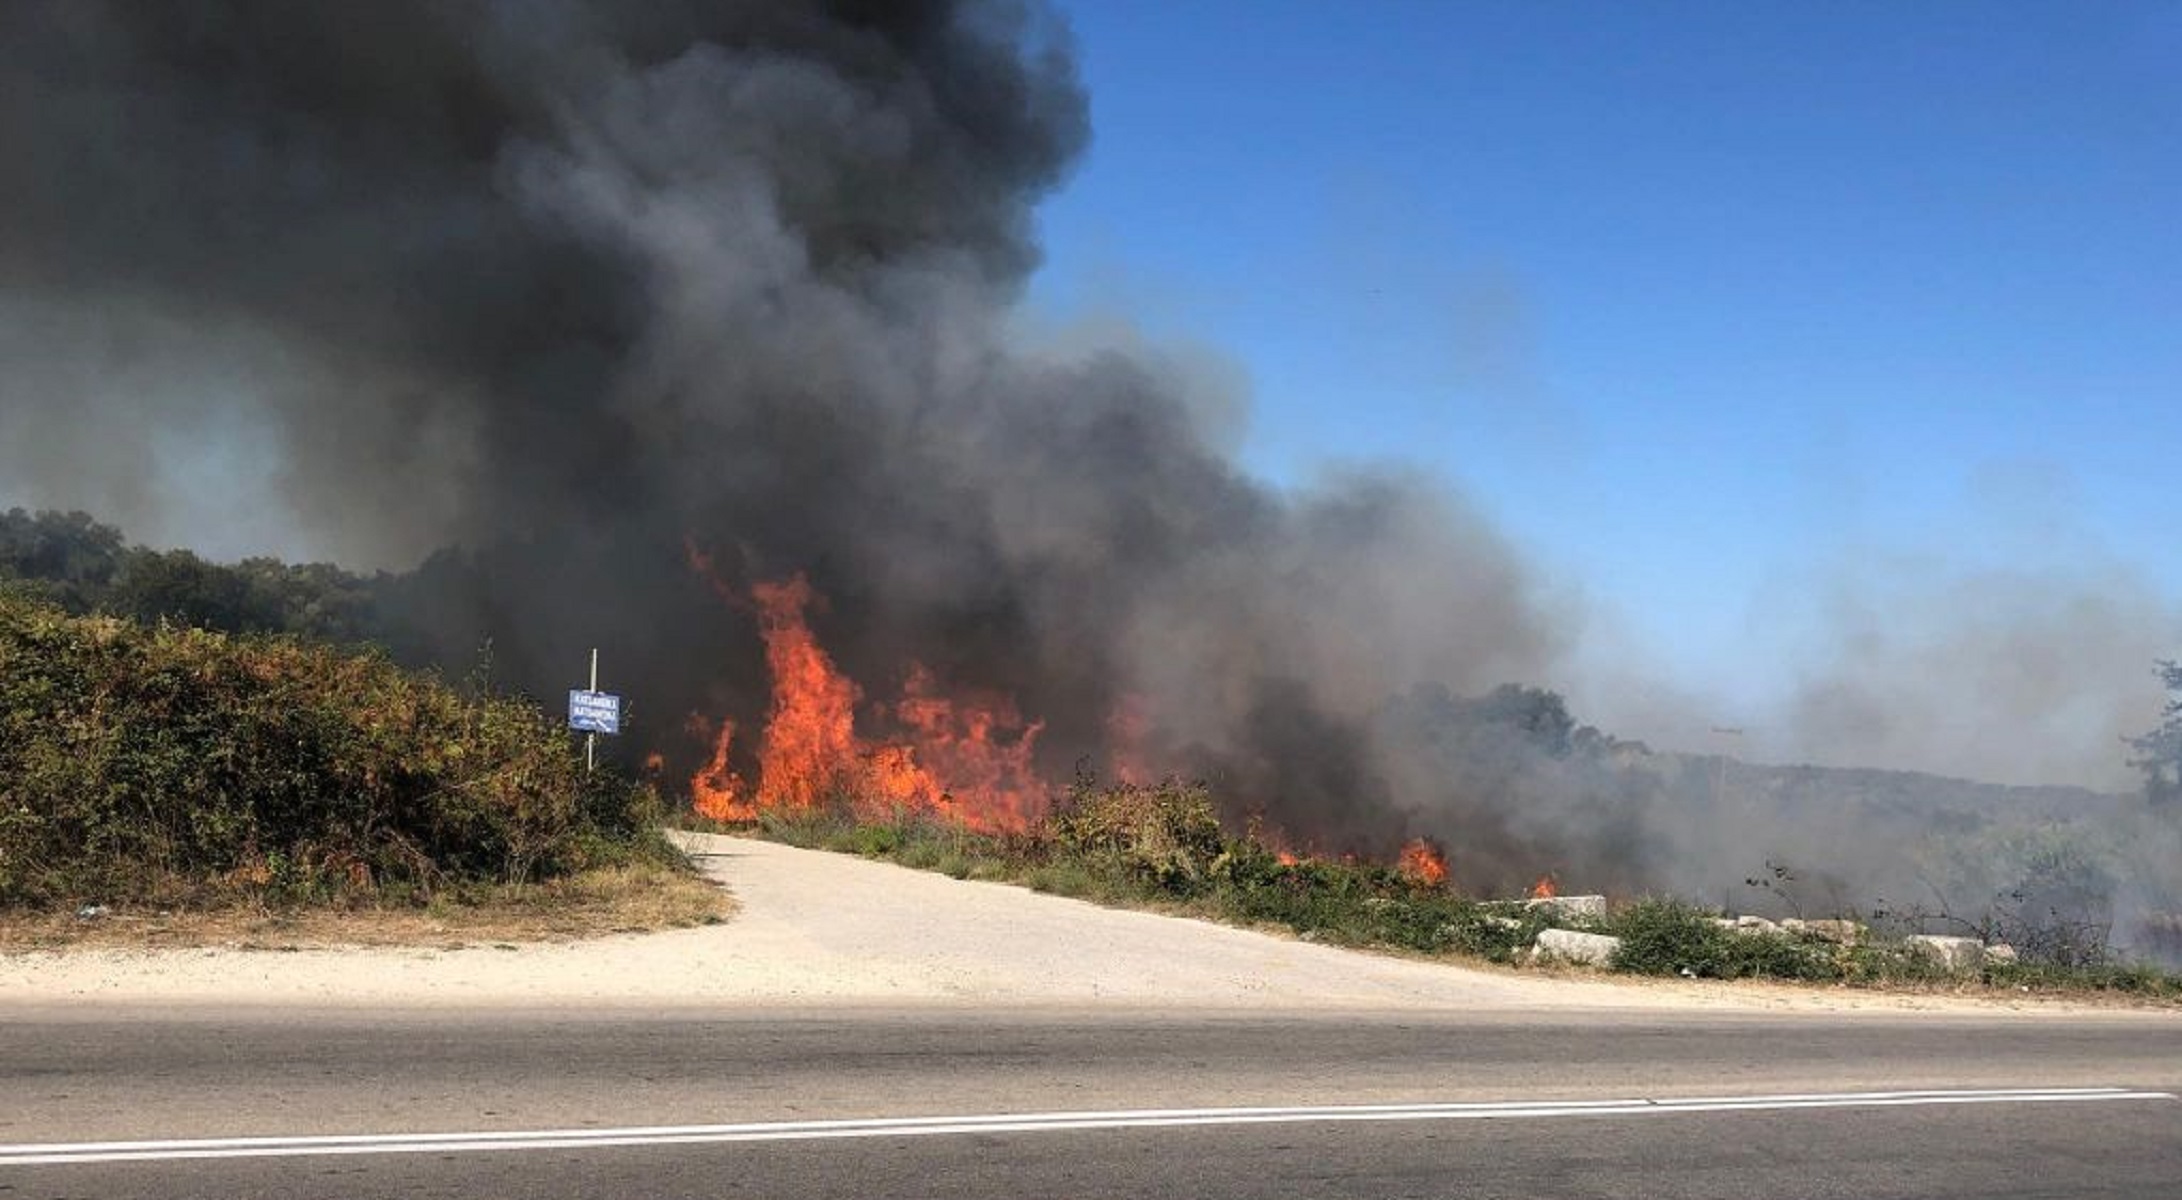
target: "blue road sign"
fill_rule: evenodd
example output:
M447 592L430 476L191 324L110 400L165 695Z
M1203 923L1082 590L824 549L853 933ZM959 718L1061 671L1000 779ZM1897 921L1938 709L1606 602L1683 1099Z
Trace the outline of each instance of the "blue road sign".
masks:
M580 731L618 736L621 716L620 697L615 694L577 689L571 689L569 693L569 727Z

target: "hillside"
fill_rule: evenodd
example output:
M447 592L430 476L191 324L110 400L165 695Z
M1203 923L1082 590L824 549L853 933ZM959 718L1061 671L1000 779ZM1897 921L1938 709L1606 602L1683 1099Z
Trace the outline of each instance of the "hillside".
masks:
M1952 816L1968 819L2061 820L2110 816L2136 801L2137 796L2062 785L2008 785L1902 770L1752 763L1730 757L1663 752L1650 755L1653 769L1676 778L1684 789L1720 788L1721 793L1776 807L1833 809L1944 820Z

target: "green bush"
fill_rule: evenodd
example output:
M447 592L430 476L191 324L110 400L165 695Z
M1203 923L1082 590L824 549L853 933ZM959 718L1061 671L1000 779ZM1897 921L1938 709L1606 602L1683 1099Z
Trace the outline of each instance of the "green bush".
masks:
M1052 839L1058 851L1110 866L1176 895L1189 895L1204 889L1212 865L1227 849L1214 802L1203 786L1171 780L1155 785L1120 785L1098 790L1080 783L1049 821Z
M1622 940L1612 962L1615 969L1632 973L1726 979L1753 978L1816 980L1841 978L1843 971L1828 944L1812 938L1781 933L1734 932L1715 923L1713 914L1677 899L1645 899L1623 909L1608 922L1606 931Z
M1088 870L1082 864L1071 861L1057 861L1032 866L1024 874L1022 880L1031 890L1074 898L1088 897L1095 892L1096 885Z
M898 849L904 841L904 831L896 825L863 825L850 827L850 831L844 840L846 844L837 848L866 857L882 857Z
M1513 962L1534 943L1539 932L1551 925L1551 917L1546 911L1513 904L1484 902L1463 904L1452 913L1444 931L1449 949L1480 956L1495 962Z
M387 888L425 898L447 882L526 882L652 849L656 795L610 774L585 774L568 732L535 705L510 699L466 697L432 677L403 672L381 657L269 637L235 636L164 624L150 627L104 617L75 617L20 596L0 595L0 905L46 906L78 899L174 903L238 893L275 901L308 901Z
M2182 976L2164 970L2153 964L2141 962L2119 962L2090 967L2067 968L2045 964L2018 962L1991 964L1985 970L1986 981L1996 986L2042 991L2060 988L2075 988L2167 999L2182 998Z

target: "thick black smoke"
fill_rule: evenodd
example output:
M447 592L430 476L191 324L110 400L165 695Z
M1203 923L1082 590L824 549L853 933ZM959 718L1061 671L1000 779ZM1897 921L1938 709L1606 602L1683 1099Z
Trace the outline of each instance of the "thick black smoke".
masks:
M489 638L497 670L545 693L572 678L593 643L662 744L689 710L756 716L765 688L753 628L689 572L687 545L714 556L731 585L805 571L831 604L817 626L852 675L884 693L913 659L958 685L1003 689L1045 722L1050 767L1099 753L1116 706L1135 696L1157 753L1302 836L1379 849L1416 830L1518 849L1530 840L1490 832L1488 807L1390 766L1373 719L1391 699L1425 683L1469 691L1532 673L1559 648L1516 555L1456 500L1422 478L1358 475L1296 497L1255 484L1210 445L1172 374L1121 353L1046 357L1009 346L1003 324L1035 259L1031 211L1086 146L1087 113L1064 32L1042 10L1008 3L93 3L12 4L0 54L8 186L0 194L0 283L53 349L200 367L190 386L10 388L8 471L102 472L148 507L163 460L255 437L292 519L347 556L399 563L447 545L401 591L435 658L460 664Z

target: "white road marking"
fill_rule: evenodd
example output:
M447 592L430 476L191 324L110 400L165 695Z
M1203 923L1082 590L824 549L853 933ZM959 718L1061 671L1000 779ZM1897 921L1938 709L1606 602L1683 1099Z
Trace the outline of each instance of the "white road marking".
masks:
M217 1138L69 1143L0 1144L0 1167L177 1160L589 1148L1060 1131L1325 1122L1376 1122L1674 1115L1688 1113L1959 1105L2178 1100L2175 1093L2106 1087L1782 1094L1762 1096L1080 1111L588 1129Z

